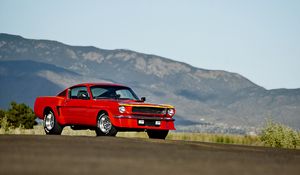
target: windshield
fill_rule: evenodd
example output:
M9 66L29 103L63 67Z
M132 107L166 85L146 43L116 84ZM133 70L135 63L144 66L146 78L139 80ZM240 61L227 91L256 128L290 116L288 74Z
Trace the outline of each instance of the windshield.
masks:
M131 89L127 87L117 86L94 86L90 88L91 90L92 95L94 99L109 98L114 98L128 100L139 100L137 96Z

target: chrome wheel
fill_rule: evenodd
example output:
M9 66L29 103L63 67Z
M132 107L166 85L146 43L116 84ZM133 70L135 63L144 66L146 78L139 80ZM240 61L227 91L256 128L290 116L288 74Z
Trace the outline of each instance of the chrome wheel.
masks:
M64 127L60 125L57 121L55 115L52 110L49 110L45 112L44 119L44 129L46 134L49 135L61 135L63 128Z
M49 112L49 113L45 115L44 121L44 125L47 130L50 131L53 129L54 125L54 116L52 112Z
M111 131L112 125L110 121L109 118L106 114L102 114L98 119L97 124L98 128L104 133L106 134L109 133L110 129Z

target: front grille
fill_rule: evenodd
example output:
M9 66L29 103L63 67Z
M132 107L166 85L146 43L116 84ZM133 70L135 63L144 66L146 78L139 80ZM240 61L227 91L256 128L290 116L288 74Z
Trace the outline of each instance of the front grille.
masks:
M165 113L165 109L163 108L147 107L132 107L132 112L135 113L139 113L154 114L163 114Z

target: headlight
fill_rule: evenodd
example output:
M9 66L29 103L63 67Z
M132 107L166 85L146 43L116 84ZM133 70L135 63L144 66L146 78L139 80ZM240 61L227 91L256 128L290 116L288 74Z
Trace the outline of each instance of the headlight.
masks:
M119 106L119 111L120 113L124 113L126 110L127 109L123 106Z
M167 113L168 113L169 116L173 116L175 113L174 109L168 109Z

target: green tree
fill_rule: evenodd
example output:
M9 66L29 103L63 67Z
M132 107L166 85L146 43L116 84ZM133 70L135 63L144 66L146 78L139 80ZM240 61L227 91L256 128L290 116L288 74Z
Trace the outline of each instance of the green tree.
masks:
M11 102L10 107L6 113L7 119L8 122L11 127L15 128L20 126L25 128L26 129L32 129L35 123L35 116L33 110L28 106L23 103L19 104L18 104L15 102Z
M8 125L7 121L6 112L5 110L0 109L0 128L2 128L6 131L7 131L9 126Z
M1 109L0 110L0 122L5 116L6 111Z
M286 148L296 148L296 147L299 143L299 137L298 133L291 128L282 124L271 122L273 121L267 121L267 123L260 136L261 141L266 145L273 147Z

